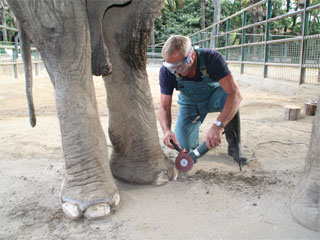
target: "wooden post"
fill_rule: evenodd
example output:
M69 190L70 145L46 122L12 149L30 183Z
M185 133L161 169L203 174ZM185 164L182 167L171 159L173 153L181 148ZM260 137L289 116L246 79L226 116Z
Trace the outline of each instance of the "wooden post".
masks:
M292 106L292 105L290 106L286 106L284 107L285 117L286 120L296 120L300 119L300 117L301 107L297 106Z
M314 116L317 108L317 102L306 102L305 105L305 115Z

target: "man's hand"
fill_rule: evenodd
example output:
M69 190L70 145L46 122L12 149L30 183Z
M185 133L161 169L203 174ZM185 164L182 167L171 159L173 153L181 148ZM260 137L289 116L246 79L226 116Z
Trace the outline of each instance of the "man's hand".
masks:
M173 140L175 144L176 143L179 147L180 148L181 148L176 138L174 133L170 130L169 130L165 133L163 143L167 146L172 149L174 149L174 147L170 142L170 140Z
M213 149L221 144L221 140L222 136L223 128L221 128L217 126L214 124L210 129L207 134L206 137L206 144L208 148L209 149Z

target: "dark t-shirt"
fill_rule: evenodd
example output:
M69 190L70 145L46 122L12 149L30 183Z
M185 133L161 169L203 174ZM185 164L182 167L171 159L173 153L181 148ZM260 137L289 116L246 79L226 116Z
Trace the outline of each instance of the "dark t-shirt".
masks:
M220 53L214 50L210 49L203 49L204 56L206 68L207 73L212 81L216 82L231 73L228 67L226 62L223 57ZM162 66L160 70L159 77L159 81L162 94L168 95L172 95L174 88L178 90L177 85L176 76L163 66ZM200 72L200 68L199 53L197 49L197 56L198 56L196 76L194 78L184 77L181 78L185 81L201 81L201 77L202 73Z

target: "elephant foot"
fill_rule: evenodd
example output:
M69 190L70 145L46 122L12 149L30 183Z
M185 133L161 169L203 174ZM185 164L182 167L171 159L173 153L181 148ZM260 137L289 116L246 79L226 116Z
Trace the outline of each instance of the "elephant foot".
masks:
M66 217L67 217L72 220L78 220L82 217L83 213L79 207L75 204L71 202L66 202L62 204L62 209Z
M101 203L90 206L86 209L84 213L84 217L89 220L94 220L102 218L109 215L111 212L111 208L109 204L105 203Z
M163 171L159 172L155 178L154 183L153 181L153 185L157 186L161 186L164 185L169 182L169 178L170 179L168 174L167 171Z
M119 157L115 154L111 159L111 170L114 177L119 180L125 182L129 183L142 184L149 184L157 186L162 186L169 182L169 180L177 178L177 172L174 171L174 166L173 162L164 157L164 158L160 160L156 163L140 162L128 161L128 158L124 157Z
M66 217L67 217L72 220L78 220L84 217L85 218L89 220L95 220L108 216L111 212L111 208L110 204L106 203L99 203L88 206L85 210L82 210L80 206L78 204L71 202L64 202L62 205L62 209ZM113 206L117 206L119 204L120 200L120 194L115 194L114 199Z
M89 176L85 178L77 178L68 175L62 185L61 194L62 209L65 215L69 218L73 220L77 220L83 218L91 220L102 218L109 215L114 207L118 205L120 201L120 196L118 192L117 188L110 172L110 176L106 176L108 174L96 173L96 175Z
M173 174L171 178L169 178L168 173L165 171L159 173L156 177L154 183L153 181L153 185L157 186L161 186L169 182L169 180L171 180L175 181L177 179L178 175L179 172L178 172L176 168L173 168Z
M320 180L319 182L320 176L320 167L314 167L309 169L302 178L301 182L298 185L292 197L291 204L291 212L293 216L299 223L307 228L320 232Z

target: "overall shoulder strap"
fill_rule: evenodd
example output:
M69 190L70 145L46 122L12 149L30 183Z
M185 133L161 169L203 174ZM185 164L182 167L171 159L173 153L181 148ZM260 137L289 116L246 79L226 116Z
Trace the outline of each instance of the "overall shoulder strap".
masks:
M210 76L207 73L206 68L204 54L204 49L200 48L198 49L199 51L199 56L200 70L202 74L202 78Z
M181 76L177 74L175 74L176 79L177 83L177 90L179 90L180 92L182 81L182 76Z

